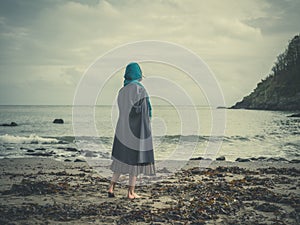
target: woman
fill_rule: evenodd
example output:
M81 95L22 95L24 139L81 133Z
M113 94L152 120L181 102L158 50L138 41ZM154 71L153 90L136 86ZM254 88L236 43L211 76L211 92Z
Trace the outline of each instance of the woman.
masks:
M136 179L139 174L151 175L155 175L154 158L150 120L152 113L152 109L148 95L144 87L140 82L142 79L142 71L137 63L131 63L127 65L124 77L124 86L120 89L117 100L119 109L119 117L117 125L112 150L112 161L111 168L113 174L108 191L108 197L115 197L114 190L116 183L121 174L129 174L129 184L127 197L130 199L139 198L140 196L135 193L135 189Z

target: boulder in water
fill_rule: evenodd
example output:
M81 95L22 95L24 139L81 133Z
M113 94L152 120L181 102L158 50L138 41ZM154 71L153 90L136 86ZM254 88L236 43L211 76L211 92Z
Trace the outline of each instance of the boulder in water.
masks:
M62 119L56 119L52 122L56 124L63 124L64 122L64 120Z
M225 156L221 156L217 158L216 157L216 161L225 161Z
M296 113L298 114L294 114L287 116L290 117L300 117L300 113Z
M75 159L74 162L87 162L85 160L79 159Z
M300 163L300 160L298 159L293 159L288 162L292 163Z
M91 151L85 151L85 157L96 157L98 156Z
M64 149L66 150L64 151L77 152L78 152L78 149L72 147L68 147Z
M190 158L190 160L203 160L205 158L201 157L193 157L195 158Z
M11 127L18 126L18 124L14 122L12 122L9 124L5 123L0 125L1 126L7 126Z
M50 152L27 152L26 155L36 156L47 157L54 156L52 155L56 154L56 153L52 151Z
M238 158L234 161L241 162L248 162L252 160L245 158L244 158Z

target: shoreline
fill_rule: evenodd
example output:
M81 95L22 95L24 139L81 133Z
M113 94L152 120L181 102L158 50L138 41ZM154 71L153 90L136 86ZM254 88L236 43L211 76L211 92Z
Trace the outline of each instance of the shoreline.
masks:
M15 158L13 159L0 159L1 170L0 177L0 196L1 200L0 209L0 224L84 224L88 223L105 224L148 224L152 222L156 224L196 224L213 224L217 223L228 224L296 224L300 222L299 212L300 208L299 178L300 172L298 163L258 161L246 162L213 161L208 168L199 168L200 160L191 160L180 170L158 182L137 187L137 192L144 197L130 202L126 197L126 184L117 184L116 198L107 198L108 179L103 177L94 169L84 162L62 162L47 158ZM125 181L129 178L125 177Z
M21 147L22 150L27 150L27 153L25 155L15 156L14 157L0 156L0 160L17 159L32 159L41 158L53 160L58 161L63 163L66 162L75 162L79 161L83 162L101 160L110 160L109 154L100 152L100 156L106 156L99 159L99 157L93 154L95 152L89 151L81 151L74 147L58 147L58 149L63 150L67 153L76 153L70 157L63 156L55 158L55 154L53 151L49 152L45 152L46 148L36 148L35 151L31 149L25 147ZM253 162L255 163L268 162L290 163L295 164L300 163L299 157L294 157L296 158L289 159L282 157L269 156L247 157L238 157L238 156L234 159L228 159L226 155L220 155L213 158L198 156L199 157L192 157L189 159L177 160L182 161L188 162L193 161L200 161L206 162L204 161L217 162ZM158 161L176 161L174 160L155 160ZM73 158L73 161L70 159ZM85 155L82 154L85 153Z

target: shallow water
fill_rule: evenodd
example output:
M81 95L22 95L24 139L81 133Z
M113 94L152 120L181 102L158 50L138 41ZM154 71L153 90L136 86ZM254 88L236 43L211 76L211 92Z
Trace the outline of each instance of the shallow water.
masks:
M225 156L227 160L234 160L239 157L257 157L261 156L272 157L282 157L288 159L299 159L300 149L300 119L287 117L291 112L260 111L254 110L235 110L213 109L205 107L188 107L154 106L152 122L153 137L155 150L155 158L160 160L169 159L184 160L192 157L205 156L213 159L221 155ZM0 127L0 157L32 157L37 153L47 153L51 157L61 160L70 159L84 155L91 157L110 158L111 145L113 140L114 130L118 115L117 108L111 106L81 107L80 114L75 114L76 118L72 117L72 106L0 106L0 124L5 123L15 122L19 125L15 127ZM226 116L226 127L223 135L222 132L211 134L213 112ZM222 117L218 117L214 126L222 131ZM55 118L64 118L65 124L52 124ZM207 145L219 143L222 139L222 147L213 149ZM74 138L74 128L76 133Z

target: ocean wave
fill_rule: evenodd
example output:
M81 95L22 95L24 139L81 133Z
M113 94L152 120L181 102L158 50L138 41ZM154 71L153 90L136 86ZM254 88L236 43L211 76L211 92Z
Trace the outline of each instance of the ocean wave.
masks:
M214 142L221 141L225 142L242 141L242 142L251 141L253 137L250 137L246 136L246 137L235 135L237 136L210 136L192 135L167 135L163 136L156 136L153 138L161 139L165 141L180 141L178 140L189 142L203 142L210 141ZM262 139L265 137L261 136L256 136L253 138L257 138L257 137Z
M57 143L61 144L76 143L101 143L107 145L112 145L114 136L56 136L58 137L53 136L45 138L35 135L31 135L28 137L23 137L7 135L3 135L5 136L0 136L0 142L9 143ZM192 142L190 143L199 142L204 143L209 141L213 142L217 142L221 141L223 142L230 143L238 141L245 142L249 142L253 140L258 140L262 141L266 138L262 135L248 136L241 136L237 135L233 136L216 136L194 135L180 135L174 134L176 135L171 135L153 136L153 141L156 142L170 143L175 144L181 142Z
M73 136L63 136L59 137L54 137L57 139L61 141L61 142L68 143L73 143L75 139L75 137Z
M24 136L17 136L5 134L0 136L0 143L4 143L21 144L40 144L38 143L45 144L50 144L59 143L59 140L58 140L54 138L47 138L41 137L37 135L33 134L28 137Z
M178 143L179 141L190 142L194 142L205 141L209 139L209 137L207 137L196 135L166 135L162 136L154 136L154 140L158 141L158 140L163 142L170 143Z
M262 135L255 135L254 137L248 136L237 136L239 135L233 136L216 136L194 135L186 135L174 134L176 135L171 135L153 136L153 140L155 141L159 141L167 143L178 143L179 141L190 142L208 142L206 141L216 142L220 141L227 142L232 142L237 141L248 142L254 139L263 140L266 138ZM59 140L71 142L71 141L78 142L100 142L106 144L112 144L113 140L113 136L108 137L106 136L95 137L93 136L85 136L69 137L65 136L67 137L57 137Z

